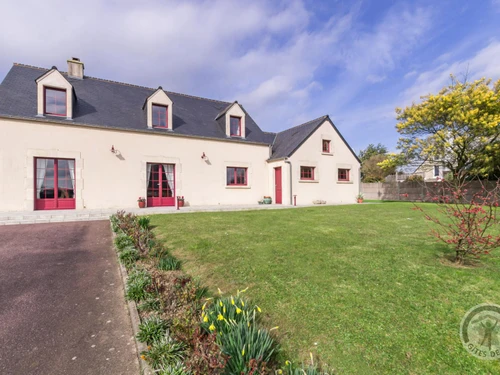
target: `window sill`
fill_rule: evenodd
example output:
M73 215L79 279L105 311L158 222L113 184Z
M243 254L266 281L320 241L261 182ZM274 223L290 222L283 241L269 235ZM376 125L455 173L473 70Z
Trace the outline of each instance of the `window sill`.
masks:
M155 129L168 131L172 131L172 129L167 127L153 126L152 129Z
M250 189L251 187L247 185L240 185L242 186L236 185L226 185L225 189Z
M299 183L319 183L319 180L299 180Z
M353 184L353 181L337 181L337 184Z
M329 152L330 153L322 152L322 155L331 156L333 156L333 153Z

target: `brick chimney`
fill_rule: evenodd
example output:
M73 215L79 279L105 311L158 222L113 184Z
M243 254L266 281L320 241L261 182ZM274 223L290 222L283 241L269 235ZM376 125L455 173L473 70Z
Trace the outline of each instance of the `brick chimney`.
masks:
M69 60L67 60L68 66L68 76L73 78L82 79L84 78L84 73L83 75L84 69L84 65L80 60L80 59L76 57L73 57Z

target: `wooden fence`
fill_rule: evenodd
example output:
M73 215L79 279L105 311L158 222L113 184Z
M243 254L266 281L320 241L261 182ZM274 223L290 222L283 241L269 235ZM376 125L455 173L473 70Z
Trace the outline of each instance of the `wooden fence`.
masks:
M365 199L380 200L422 201L431 201L430 197L443 194L447 183L445 182L428 182L388 181L390 182L372 183L361 183L361 190ZM469 198L474 194L481 191L483 184L487 190L494 189L496 181L472 181L467 184L467 193L465 199Z

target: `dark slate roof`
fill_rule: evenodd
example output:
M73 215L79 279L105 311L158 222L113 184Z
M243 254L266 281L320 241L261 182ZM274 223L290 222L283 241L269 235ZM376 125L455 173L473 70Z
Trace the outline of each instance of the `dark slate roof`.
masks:
M276 134L273 146L273 153L269 160L283 159L281 158L290 157L325 121L328 121L349 149L358 161L360 160L330 119L328 115L323 116L305 123L283 131Z
M143 108L144 101L158 89L154 89L104 80L85 76L84 80L68 77L66 73L61 72L72 85L77 99L74 107L73 120L56 119L62 122L113 128L165 133L165 130L147 128L146 112ZM220 139L229 139L215 119L220 113L229 107L232 103L208 99L165 91L173 102L173 134L186 135ZM49 70L15 63L0 86L0 115L6 116L28 118L39 120L37 116L37 93L35 80ZM271 144L269 135L261 130L251 117L247 113L246 124L246 138L237 141Z
M276 134L272 155L270 159L278 159L291 156L302 143L306 141L309 137L324 121L329 116L323 116L305 123L283 131Z

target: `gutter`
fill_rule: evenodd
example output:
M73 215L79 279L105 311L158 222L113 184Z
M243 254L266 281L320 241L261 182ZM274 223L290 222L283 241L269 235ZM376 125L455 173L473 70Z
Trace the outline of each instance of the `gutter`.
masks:
M288 158L284 158L284 162L290 166L289 170L290 182L289 180L290 186L290 205L293 205L293 197L292 176L292 165L291 161L288 160Z

